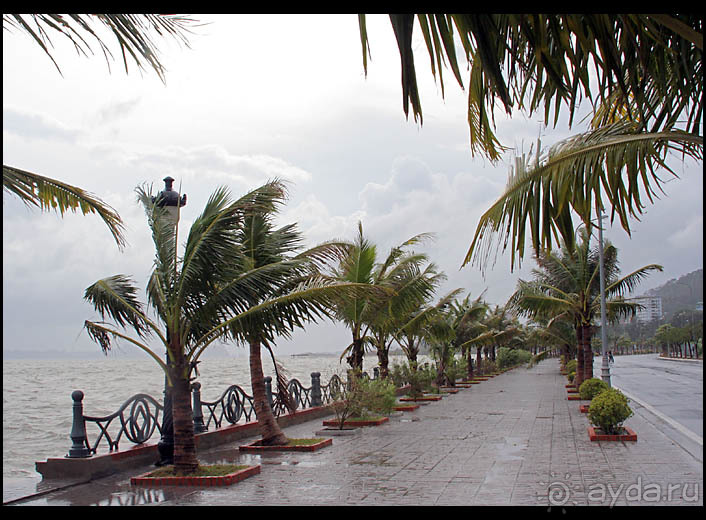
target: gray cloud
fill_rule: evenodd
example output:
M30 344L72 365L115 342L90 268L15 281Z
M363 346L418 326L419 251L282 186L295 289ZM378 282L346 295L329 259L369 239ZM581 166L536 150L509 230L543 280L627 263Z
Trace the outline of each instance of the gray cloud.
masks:
M74 142L80 137L82 133L79 129L71 128L56 120L46 115L6 106L3 106L3 132L8 132L29 139L39 139L56 140Z

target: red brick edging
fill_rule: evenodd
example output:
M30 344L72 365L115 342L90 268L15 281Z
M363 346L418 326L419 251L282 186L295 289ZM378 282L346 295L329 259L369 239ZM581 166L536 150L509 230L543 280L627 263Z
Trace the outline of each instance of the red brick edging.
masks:
M440 396L423 396L425 397L420 397L416 398L408 397L398 399L402 402L415 402L420 401L418 402L429 401L438 401L442 399L442 397Z
M182 476L152 477L146 476L153 472L151 471L130 479L131 484L135 485L151 487L168 485L185 486L202 486L209 487L230 485L260 473L261 465L256 465L235 472L227 475L219 476Z
M589 437L591 441L637 441L637 434L631 429L627 427L623 427L623 430L627 432L626 434L613 435L596 433L596 428L592 427L588 427Z
M285 451L308 452L314 451L332 444L332 439L328 438L314 444L302 445L282 445L264 446L260 444L261 439L239 447L239 451L257 453L267 451Z
M395 411L413 411L421 407L420 406L420 405L409 404L411 405L406 405L394 406L393 409Z

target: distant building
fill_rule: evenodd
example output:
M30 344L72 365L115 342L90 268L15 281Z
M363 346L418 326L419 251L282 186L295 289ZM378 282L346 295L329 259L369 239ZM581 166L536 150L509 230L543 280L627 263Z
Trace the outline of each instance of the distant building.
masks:
M663 314L662 307L662 298L659 296L640 296L630 300L643 306L643 308L638 310L636 316L637 320L641 322L648 322L662 318Z

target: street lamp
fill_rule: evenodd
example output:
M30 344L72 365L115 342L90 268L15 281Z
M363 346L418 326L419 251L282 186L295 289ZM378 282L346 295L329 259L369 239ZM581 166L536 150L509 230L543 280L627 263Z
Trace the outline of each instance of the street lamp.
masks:
M603 215L601 206L598 210L599 225L598 227L599 233L599 268L601 300L601 331L602 353L601 378L610 388L611 384L610 369L607 351L606 311L605 292L604 254L603 247L603 219L608 217Z
M164 404L163 417L160 441L158 443L158 449L160 457L156 464L158 466L168 465L173 463L174 440L172 410L172 401L171 390L168 385L168 379L165 375L164 396ZM181 195L172 189L174 179L168 176L163 179L166 188L157 196L152 198L152 202L161 208L165 208L168 211L166 217L174 228L174 232L177 233L177 225L179 217L179 209L186 205L186 195ZM167 350L166 355L166 360L168 367L170 364L169 353ZM167 327L167 342L169 345L169 331Z

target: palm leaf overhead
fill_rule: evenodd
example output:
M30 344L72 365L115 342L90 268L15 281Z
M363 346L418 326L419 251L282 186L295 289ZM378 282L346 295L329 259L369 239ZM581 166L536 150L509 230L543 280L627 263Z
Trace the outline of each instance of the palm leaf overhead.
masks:
M505 191L481 217L463 264L476 263L484 267L489 258L494 240L498 239L496 252L500 246L511 251L511 268L524 257L526 237L530 239L535 254L541 249L549 249L560 239L572 246L574 242L574 225L571 215L575 211L589 228L597 208L610 207L611 221L617 216L625 232L630 233L630 218L639 219L646 205L645 195L650 203L659 196L664 181L657 173L658 168L663 168L676 177L677 175L665 162L668 152L674 151L697 160L703 160L703 138L676 130L651 134L637 131L632 123L622 121L580 134L558 143L544 154L536 153L532 159L519 160L510 174Z
M494 162L503 150L494 133L494 112L500 108L510 115L513 110L543 111L546 123L557 121L562 111L568 111L571 127L575 109L584 97L596 102L613 95L624 106L635 100L644 123L659 121L664 111L688 106L694 116L689 118L686 132L697 134L702 130L699 114L703 113L703 78L701 65L703 50L703 23L701 15L587 14L417 14L416 18L428 52L433 76L437 75L444 95L443 66L449 65L458 84L462 84L455 42L460 42L470 74L468 85L468 105L472 152L482 152ZM414 14L391 14L390 20L400 50L403 106L406 116L411 102L414 118L422 121L422 109L417 85L412 38L415 18ZM370 52L365 16L360 14L359 23L365 70ZM595 83L589 77L588 70L595 71Z
M50 35L66 39L72 43L77 54L87 56L94 53L90 42L98 46L109 66L114 57L100 29L107 29L114 38L122 57L126 73L128 69L128 55L141 70L148 66L153 69L164 83L166 71L159 57L159 51L154 39L168 36L188 47L187 33L194 20L178 15L152 14L72 14L65 15L53 14L3 14L3 29L8 30L18 30L30 36L49 57L61 74L60 67L54 59L50 50L53 46Z
M67 184L63 182L3 164L3 189L19 197L25 205L38 207L42 210L54 209L62 215L67 211L75 212L79 209L83 215L90 214L97 214L105 223L108 227L119 248L122 249L126 243L124 236L124 225L120 217L114 209L93 195L80 188Z

